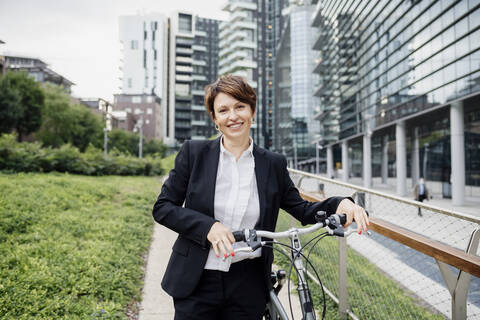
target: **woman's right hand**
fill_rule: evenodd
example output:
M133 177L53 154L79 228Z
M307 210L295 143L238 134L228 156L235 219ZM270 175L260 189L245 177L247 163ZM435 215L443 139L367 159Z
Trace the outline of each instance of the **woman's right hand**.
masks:
M207 238L210 242L212 246L217 257L221 254L226 258L230 255L234 256L234 253L232 245L235 241L234 237L231 231L224 225L219 222L215 222L212 226L208 234L207 233Z

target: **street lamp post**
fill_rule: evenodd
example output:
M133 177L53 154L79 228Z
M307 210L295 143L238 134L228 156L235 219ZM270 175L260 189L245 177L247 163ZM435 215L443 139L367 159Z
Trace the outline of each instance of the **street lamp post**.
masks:
M139 152L138 156L141 160L143 156L143 130L144 114L142 110L139 114L140 116L140 118L135 125L135 129L138 129L139 133ZM136 133L136 130L135 131Z
M112 130L112 125L111 120L112 116L110 108L111 106L108 102L102 99L98 99L99 110L103 113L105 121L105 126L103 130L104 132L104 155L107 155L108 151L108 132Z

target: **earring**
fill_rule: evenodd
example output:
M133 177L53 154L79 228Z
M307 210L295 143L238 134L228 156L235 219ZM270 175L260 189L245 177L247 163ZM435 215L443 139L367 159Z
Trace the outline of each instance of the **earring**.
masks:
M215 125L215 129L218 131L219 131L219 127L216 123Z
M251 123L255 123L256 122L254 117L252 117Z

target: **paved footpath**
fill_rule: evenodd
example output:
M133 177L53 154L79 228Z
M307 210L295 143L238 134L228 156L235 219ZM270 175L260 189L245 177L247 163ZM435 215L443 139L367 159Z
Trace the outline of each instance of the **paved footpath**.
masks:
M176 238L176 233L156 223L155 224L153 238L148 256L143 294L139 316L139 320L171 320L174 316L174 312L173 303L171 297L166 294L161 287L161 280L165 271L171 251L172 246ZM292 295L292 300L295 319L301 319L298 299L296 295ZM289 313L288 300L286 286L281 292L280 300Z

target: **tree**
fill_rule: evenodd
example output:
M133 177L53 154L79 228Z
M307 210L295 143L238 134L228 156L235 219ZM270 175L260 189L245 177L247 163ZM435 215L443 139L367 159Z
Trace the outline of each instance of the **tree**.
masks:
M119 129L113 129L109 134L109 138L108 147L111 151L114 148L121 152L126 153L133 155L138 155L139 147L139 135L132 132ZM167 150L167 146L160 141L152 139L148 141L144 136L143 139L144 143L143 148L143 156L152 155L156 155L160 157L164 157Z
M45 98L42 90L39 84L29 77L27 73L21 72L9 72L0 78L0 131L9 133L13 130L17 132L19 142L25 136L39 129L42 123L42 114L45 104Z
M138 155L138 151L139 147L138 148L139 139L138 135L132 132L119 129L113 129L108 135L108 147L111 151L114 148L123 153L127 153L133 155Z
M43 124L37 135L45 146L59 147L68 142L83 152L91 144L96 147L102 147L103 126L101 117L92 113L92 112L83 106L79 105L73 105L69 96L65 93L61 87L50 85L46 85L44 89L46 100L45 98L44 120Z

